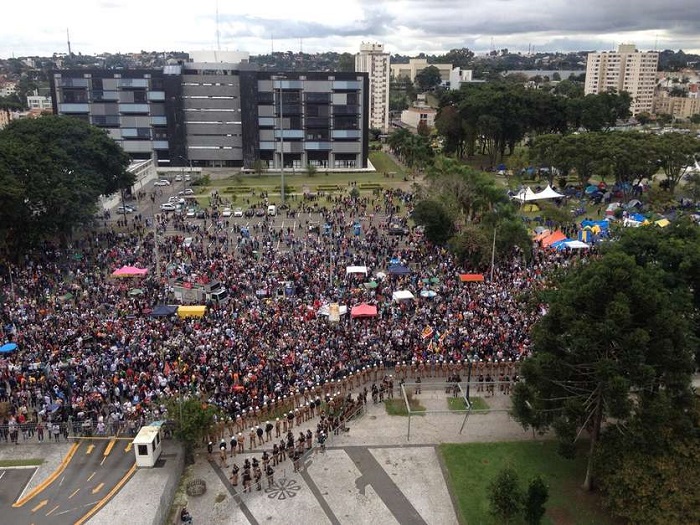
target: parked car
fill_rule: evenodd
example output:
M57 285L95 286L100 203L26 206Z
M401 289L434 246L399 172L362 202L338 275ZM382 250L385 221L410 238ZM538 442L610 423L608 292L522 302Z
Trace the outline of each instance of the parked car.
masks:
M194 190L191 189L191 188L187 188L178 192L178 195L185 196L189 196L194 195Z
M160 210L165 212L176 211L177 207L175 204L168 202L169 203L164 203L160 205Z
M191 180L191 175L189 174L185 174L184 179L186 182L190 182Z
M133 207L128 205L123 205L125 206L120 206L116 209L118 214L122 214L135 213L137 209Z
M265 214L266 210L262 208L259 208L255 210L255 216L257 217L261 217L265 216Z
M175 182L182 182L183 180L183 179L182 175L177 175L175 178Z
M176 204L185 204L185 200L183 198L175 196L171 196L170 198L169 196L168 202Z
M187 209L186 216L188 218L194 218L196 214L196 209L193 207L191 207Z
M156 181L154 184L154 186L170 186L171 182L165 179L163 179Z
M199 219L204 219L206 218L206 214L205 210L201 209L198 209L196 213L196 218Z
M256 214L255 213L254 209L250 208L245 210L244 215L246 217L252 217Z
M236 217L243 217L243 212L242 208L238 207L234 209L233 216Z
M230 217L232 214L232 209L229 207L225 207L222 212L222 217Z

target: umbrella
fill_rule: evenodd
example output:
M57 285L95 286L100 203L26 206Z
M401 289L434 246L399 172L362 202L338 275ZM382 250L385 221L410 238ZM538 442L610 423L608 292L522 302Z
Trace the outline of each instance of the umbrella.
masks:
M386 273L382 272L377 272L376 275L377 278L380 279L384 279L386 277Z
M429 280L431 279L425 278L421 280L422 283L427 284L431 281Z
M0 353L9 353L17 349L18 347L19 346L15 343L5 343L4 345L0 346Z
M81 253L74 253L72 257L75 260L81 260L83 258L83 254Z
M596 192L600 190L599 189L598 186L592 185L586 186L585 193L590 195L591 194Z
M434 277L430 278L430 283L435 284L439 283L440 281L441 280L437 277Z
M351 311L351 318L366 317L373 317L377 315L377 310L376 306L369 305L365 303L363 303L353 307Z
M438 295L437 294L435 291L431 290L423 290L420 292L420 296L426 298L433 298Z
M135 288L133 289L131 289L128 294L131 296L136 296L143 295L144 293L143 289Z
M372 289L377 288L378 284L376 281L372 281L364 283L364 287L370 289Z

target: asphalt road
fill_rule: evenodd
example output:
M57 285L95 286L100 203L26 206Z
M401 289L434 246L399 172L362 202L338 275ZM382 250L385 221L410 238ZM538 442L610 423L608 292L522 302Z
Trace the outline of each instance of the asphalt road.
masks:
M124 482L133 474L134 454L130 444L131 440L83 439L78 444L65 469L48 484L44 483L38 486L34 496L27 500L26 496L12 507L3 505L5 519L0 518L0 522L16 525L33 524L49 524L56 525L84 523L115 494Z
M0 509L9 509L14 502L18 499L22 491L37 469L33 467L32 468L0 469ZM0 522L4 521L0 519Z

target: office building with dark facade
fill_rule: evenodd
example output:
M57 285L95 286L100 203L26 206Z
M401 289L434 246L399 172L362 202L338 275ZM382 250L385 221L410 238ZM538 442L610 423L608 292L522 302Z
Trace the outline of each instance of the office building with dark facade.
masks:
M368 77L366 73L316 72L262 72L246 62L192 62L168 65L161 70L62 70L52 72L51 85L55 113L81 118L103 129L135 159L153 158L159 166L241 167L251 169L261 160L263 167L277 169L284 163L285 168L304 169L308 164L323 169L357 169L367 167L368 145Z

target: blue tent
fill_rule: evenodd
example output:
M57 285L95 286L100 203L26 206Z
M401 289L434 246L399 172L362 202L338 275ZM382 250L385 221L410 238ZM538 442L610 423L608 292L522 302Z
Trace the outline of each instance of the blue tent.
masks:
M391 275L406 275L411 273L411 270L405 266L398 264L394 264L396 265L390 265L387 270L387 272Z
M177 306L167 305L155 305L150 314L153 317L164 317L168 316L173 315L177 312Z
M1 346L0 347L0 353L2 354L9 353L17 349L18 347L17 343L12 343L8 342Z

